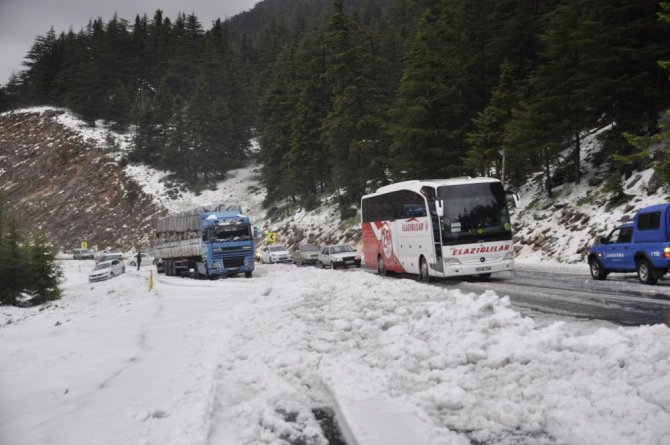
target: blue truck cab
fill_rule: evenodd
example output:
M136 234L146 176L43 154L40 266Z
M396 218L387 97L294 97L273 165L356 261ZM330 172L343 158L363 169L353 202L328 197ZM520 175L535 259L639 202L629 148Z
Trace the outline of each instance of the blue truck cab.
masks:
M654 284L670 270L670 203L665 203L644 208L638 211L632 222L625 223L618 226L606 237L601 238L599 243L589 249L587 257L592 277L597 280L604 280L610 272L636 272L641 283L648 284Z
M251 277L254 266L254 241L251 224L249 217L235 212L212 212L200 214L202 245L202 261L196 263L195 267L199 276L233 276L243 272L246 277Z

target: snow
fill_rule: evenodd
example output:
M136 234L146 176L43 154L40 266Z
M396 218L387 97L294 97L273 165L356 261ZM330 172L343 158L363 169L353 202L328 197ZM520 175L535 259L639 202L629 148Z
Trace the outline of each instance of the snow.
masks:
M605 322L527 318L512 308L508 297L489 291L477 294L431 286L407 279L384 278L361 270L335 271L285 265L258 265L253 278L203 281L157 275L152 267L134 270L102 283L88 284L91 261L61 260L66 278L62 300L37 308L0 307L0 436L2 444L242 444L327 444L316 411L334 412L348 445L443 444L663 444L670 435L670 331L667 326L617 327ZM307 233L338 238L357 223L342 224L333 204L270 219L262 205L265 194L258 186L260 166L254 163L230 173L215 189L195 194L181 190L176 199L168 197L167 173L137 165L127 165L124 171L169 212L220 202L238 203L262 230L277 231L296 226ZM594 193L586 177L581 185L557 190L560 202L588 201L578 208L591 219L583 228L567 234L533 183L522 190L518 214L536 212L537 220L524 235L546 233L557 234L556 246L567 254L554 258L530 249L521 250L518 265L527 270L551 270L588 276L588 269L574 252L597 232L605 236L624 212L621 207L604 214L602 207L585 199ZM90 128L63 109L58 121L105 148L110 133L101 122ZM645 191L651 172L643 171L640 180L625 191L636 194L636 208L666 200L662 192L648 196ZM128 135L113 135L118 151L108 153L117 159L127 147ZM584 163L590 157L596 141L585 138Z
M0 435L7 444L202 444L326 443L312 410L323 407L335 411L350 445L397 444L467 444L472 442L498 444L662 444L670 434L670 330L665 326L622 327L573 321L539 325L512 309L509 299L489 291L476 295L430 286L408 279L388 279L360 270L335 271L285 265L259 265L252 279L234 278L209 282L154 274L155 270L133 270L105 282L89 284L86 277L92 261L62 260L66 278L64 299L41 308L22 309L7 307L0 308ZM149 273L153 276L154 288L149 289Z

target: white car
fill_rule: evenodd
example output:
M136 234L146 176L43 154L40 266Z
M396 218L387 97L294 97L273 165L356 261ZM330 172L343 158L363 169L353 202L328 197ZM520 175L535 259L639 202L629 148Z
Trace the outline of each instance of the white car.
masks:
M125 272L125 266L122 260L118 259L114 259L112 260L102 261L96 264L95 268L89 273L89 282L95 282L100 281L112 278Z
M157 259L148 253L143 252L139 254L141 255L140 267L150 266L155 264ZM129 257L129 261L128 263L129 267L137 267L137 254L135 253Z
M270 245L262 248L261 251L261 259L262 263L266 264L279 263L291 263L291 254L285 246L281 245Z
M318 260L321 268L330 267L334 269L341 267L345 268L354 266L360 268L361 266L361 257L349 244L342 244L340 245L332 245L323 247L319 255Z

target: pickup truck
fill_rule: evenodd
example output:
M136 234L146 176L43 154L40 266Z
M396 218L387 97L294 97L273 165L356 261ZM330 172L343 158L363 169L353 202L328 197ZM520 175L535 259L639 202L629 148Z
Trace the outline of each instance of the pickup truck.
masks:
M654 284L670 270L670 203L665 203L644 208L638 211L632 222L623 223L617 227L606 237L601 237L598 243L589 249L587 257L592 277L596 280L604 280L610 272L636 272L641 283L648 284Z

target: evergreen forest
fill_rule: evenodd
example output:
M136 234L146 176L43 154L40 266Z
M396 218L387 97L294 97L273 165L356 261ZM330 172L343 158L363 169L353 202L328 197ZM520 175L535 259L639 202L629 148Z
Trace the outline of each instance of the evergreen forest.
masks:
M670 27L667 4L649 0L265 0L241 15L204 26L195 14L166 18L159 9L152 17L93 19L79 31L50 31L36 39L25 59L25 68L0 89L0 107L3 111L31 105L66 106L92 124L100 118L119 130L131 130L135 145L127 161L144 163L173 171L176 178L192 186L207 185L256 156L263 164L262 179L270 203L284 200L310 208L318 204L320 194L337 192L343 218L353 215L362 195L384 184L409 179L486 175L498 177L510 188L538 179L549 195L553 186L567 182L579 183L584 170L580 164L581 141L587 133L600 128L603 147L596 162L611 166L613 177L625 176L642 164L654 164L662 180L670 184L670 150L649 150L649 142L666 131L657 124L669 105ZM255 137L261 149L253 151L249 140Z

